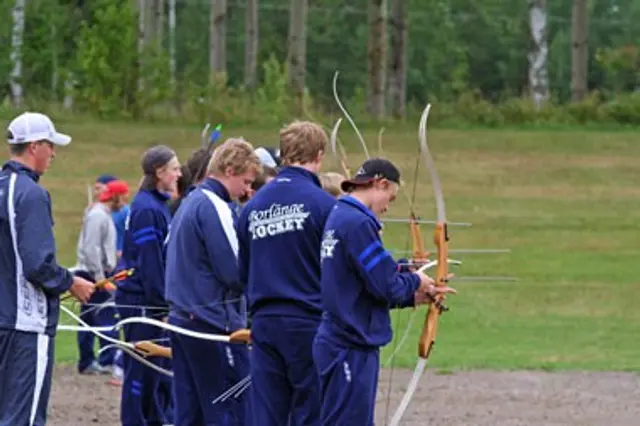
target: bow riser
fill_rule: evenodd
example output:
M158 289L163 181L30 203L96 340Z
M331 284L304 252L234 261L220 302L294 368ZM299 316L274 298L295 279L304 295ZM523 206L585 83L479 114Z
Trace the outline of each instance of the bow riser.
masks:
M419 342L419 357L427 360L435 343L435 337L437 333L438 323L438 317L446 308L442 303L445 299L444 295L436 295L436 301L429 306L427 314ZM448 277L449 273L447 244L448 238L447 228L446 224L439 223L436 227L434 234L434 244L437 249L438 264L437 266L435 284L437 286L446 286L448 282Z

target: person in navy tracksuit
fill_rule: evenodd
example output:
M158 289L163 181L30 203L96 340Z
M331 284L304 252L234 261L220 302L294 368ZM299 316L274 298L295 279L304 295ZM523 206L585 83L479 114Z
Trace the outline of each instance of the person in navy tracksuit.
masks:
M400 272L397 264L383 246L380 235L381 226L377 216L385 212L396 196L400 180L399 170L388 160L377 158L365 162L353 179L342 182L342 189L350 194L340 198L326 223L321 247L322 269L322 294L323 318L313 343L313 355L320 379L322 392L322 425L373 425L379 366L379 348L391 341L392 334L389 310L426 303L434 292L450 293L456 291L447 287L435 287L432 279L420 272Z
M173 220L167 244L166 287L166 299L170 306L169 323L189 330L226 336L247 326L244 283L240 279L237 263L238 242L235 229L237 217L229 203L250 190L251 183L260 171L260 163L250 144L240 139L230 139L217 148L208 169L207 177L182 203ZM249 375L249 349L243 345L209 341L171 332L173 372L174 425L245 425L246 393L213 404L212 401Z
M320 243L325 221L336 200L322 189L317 176L327 144L327 135L318 124L306 122L294 122L281 131L281 153L284 166L273 180L258 191L242 209L238 225L239 261L242 280L248 284L248 296L252 326L251 379L253 424L261 426L282 425L318 425L320 417L319 379L313 363L311 347L322 314L320 287Z
M119 268L126 269L134 268L134 274L119 283L116 293L116 303L122 319L138 316L144 316L160 320L167 316L168 307L164 297L165 291L164 275L165 265L164 243L168 233L171 218L167 203L180 175L180 164L173 150L160 144L147 150L142 159L142 168L144 176L140 189L132 201L124 239L123 252ZM138 362L125 354L123 359L124 369L121 404L121 421L123 425L160 425L172 422L171 386L169 378ZM124 337L126 341L154 340L167 339L166 333L158 327L144 324L130 324L124 326ZM165 368L169 365L169 359L150 359Z
M50 119L43 114L27 112L17 117L8 125L7 134L11 159L4 164L0 175L0 426L31 425L44 426L46 421L54 355L54 342L60 310L60 295L68 291L82 303L86 303L95 289L93 284L84 279L77 277L57 263L50 195L38 183L40 176L44 174L55 155L55 147L70 144L71 137L58 133Z

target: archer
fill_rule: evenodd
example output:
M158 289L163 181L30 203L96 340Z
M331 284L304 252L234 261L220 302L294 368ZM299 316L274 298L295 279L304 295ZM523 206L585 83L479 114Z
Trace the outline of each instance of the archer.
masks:
M400 171L389 161L380 157L365 161L355 177L342 183L342 190L349 194L340 199L327 220L322 244L321 283L322 292L323 318L314 342L313 352L321 383L322 401L322 425L347 424L373 425L375 403L378 381L380 348L392 340L392 332L389 311L393 308L401 308L430 303L437 293L456 293L455 289L445 286L435 286L434 280L422 272L400 272L397 264L383 245L380 236L381 225L378 217L386 212L390 203L395 200L400 184Z

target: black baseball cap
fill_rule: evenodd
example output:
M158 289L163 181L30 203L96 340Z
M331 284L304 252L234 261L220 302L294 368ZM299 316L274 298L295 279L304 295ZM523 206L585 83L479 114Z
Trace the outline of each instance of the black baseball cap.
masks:
M373 158L364 162L355 175L350 179L344 180L341 184L341 188L344 192L348 192L357 186L367 185L371 183L375 180L384 178L395 183L400 184L400 173L396 166L388 160L381 158Z

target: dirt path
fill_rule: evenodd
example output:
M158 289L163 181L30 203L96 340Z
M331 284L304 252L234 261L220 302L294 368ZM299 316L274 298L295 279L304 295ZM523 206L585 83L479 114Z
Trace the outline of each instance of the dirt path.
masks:
M426 372L415 396L403 419L402 425L430 425L517 426L521 425L570 426L640 426L640 375L631 373L555 373L533 372L490 372L478 371L442 375ZM77 375L71 366L56 367L50 404L48 425L57 426L118 425L120 389L107 385L105 377L87 377ZM392 393L388 414L389 418L400 401L411 375L410 371L396 369L393 374ZM388 371L383 371L381 375L379 402L376 413L376 421L379 426L384 424L387 399Z

